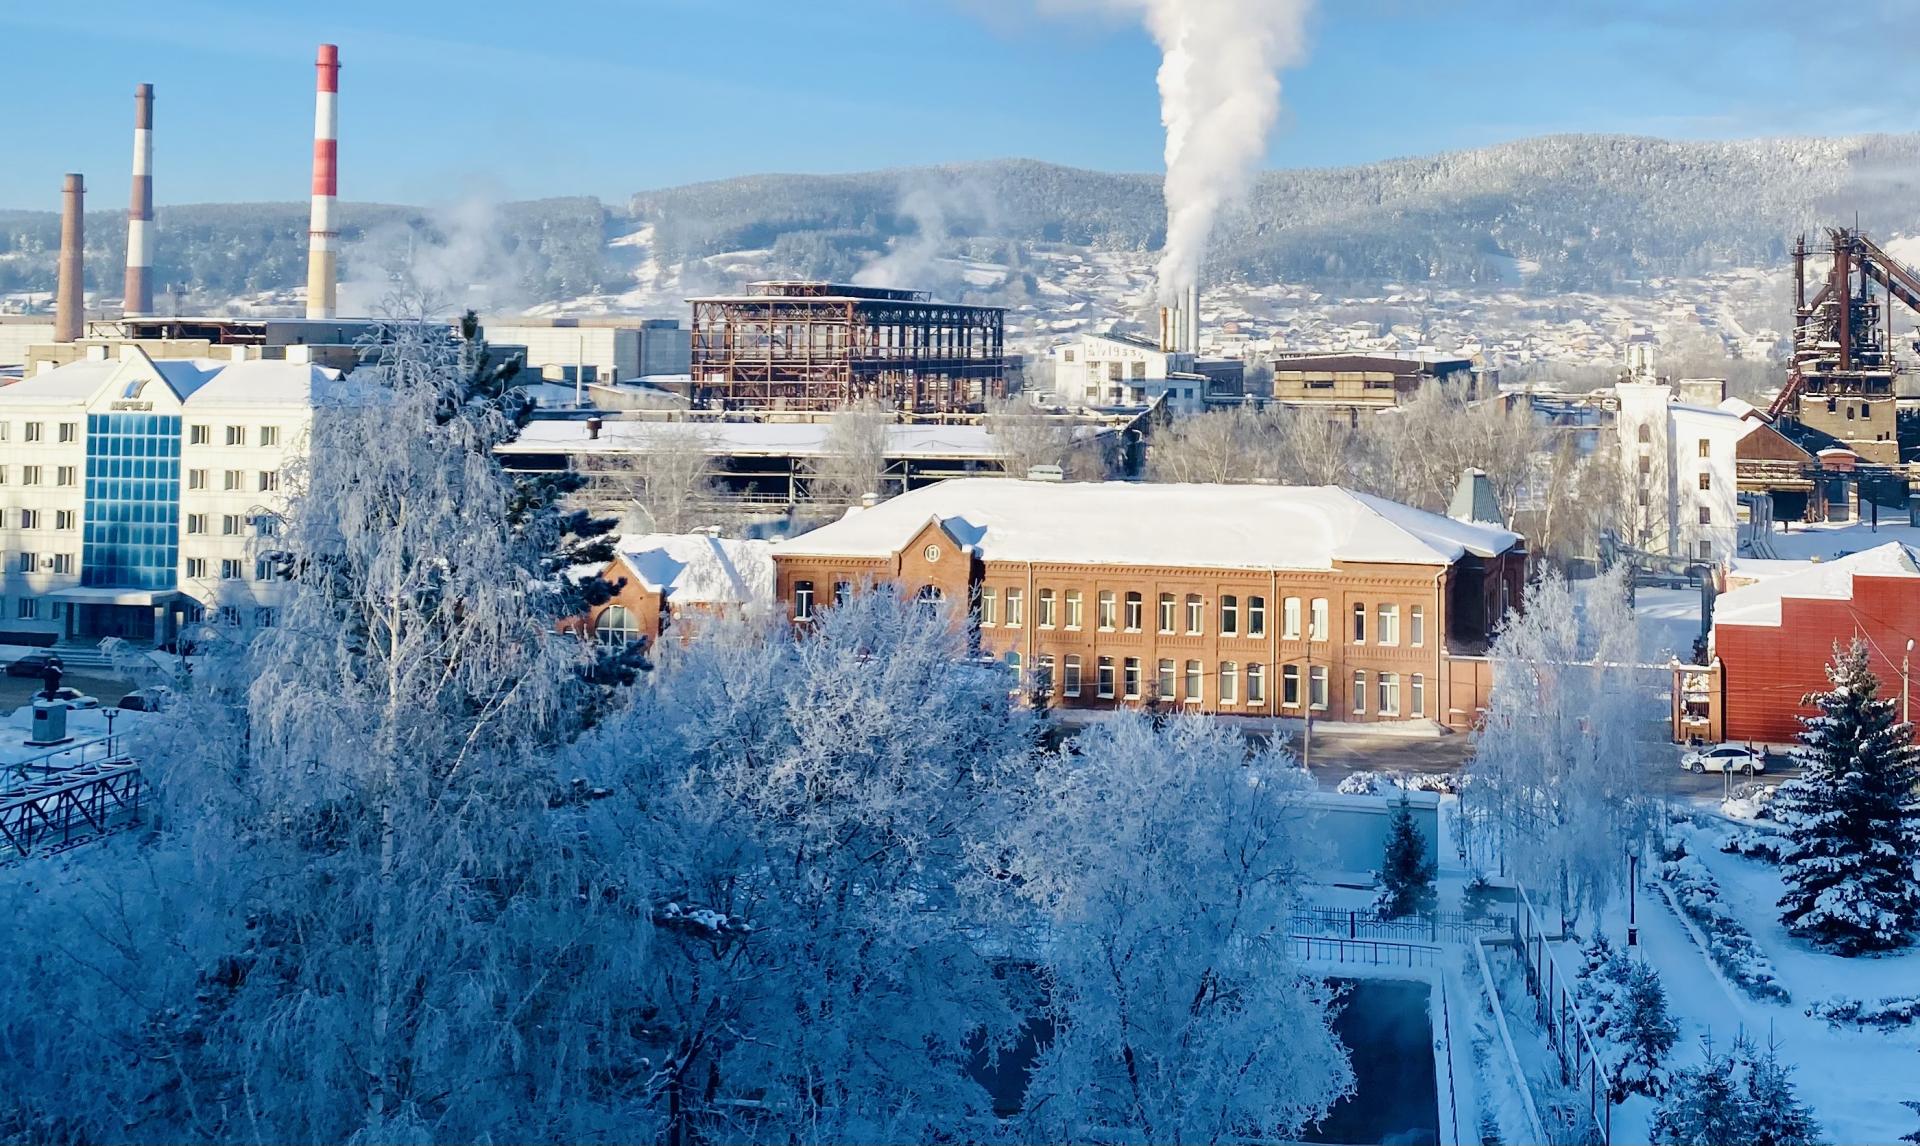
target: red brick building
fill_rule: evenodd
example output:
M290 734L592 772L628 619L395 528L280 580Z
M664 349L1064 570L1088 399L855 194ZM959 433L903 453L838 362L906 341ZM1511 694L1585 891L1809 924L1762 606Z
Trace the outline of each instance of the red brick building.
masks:
M1460 729L1471 725L1491 683L1483 651L1498 620L1520 601L1526 569L1525 543L1507 529L1460 521L1335 487L1219 486L960 479L917 490L778 545L774 551L778 599L800 620L869 583L886 583L922 600L948 602L965 611L982 650L1014 665L1055 706L1092 708L1160 702L1212 713L1316 717L1346 721L1434 720Z
M1779 744L1791 743L1800 729L1799 716L1814 714L1802 697L1828 687L1825 670L1836 644L1864 638L1883 697L1902 698L1902 663L1909 641L1920 639L1920 559L1904 544L1892 543L1827 562L1810 562L1797 571L1767 577L1723 593L1715 602L1708 666L1677 666L1674 705L1675 739L1727 740Z
M770 543L719 538L705 534L645 534L620 537L612 567L599 571L608 581L624 583L611 599L584 618L562 624L562 630L583 633L604 644L623 644L640 639L650 644L675 625L688 632L701 616L754 613L771 605L773 573Z

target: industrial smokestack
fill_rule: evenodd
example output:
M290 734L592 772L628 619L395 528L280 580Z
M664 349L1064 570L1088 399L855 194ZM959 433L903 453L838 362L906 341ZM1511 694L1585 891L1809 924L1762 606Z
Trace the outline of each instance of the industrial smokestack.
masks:
M84 180L82 175L70 173L65 176L63 195L63 211L61 245L58 269L54 341L70 344L80 338L84 327Z
M1186 294L1185 307L1186 330L1185 334L1187 351L1197 357L1199 347L1198 342L1199 334L1198 285L1189 284Z
M143 83L136 88L135 99L136 113L123 311L124 316L147 316L153 314L153 296L151 274L153 248L152 221L152 142L153 86Z
M335 246L337 235L334 213L337 193L337 102L339 65L337 45L321 44L317 56L316 99L306 318L322 320L335 318L336 301Z

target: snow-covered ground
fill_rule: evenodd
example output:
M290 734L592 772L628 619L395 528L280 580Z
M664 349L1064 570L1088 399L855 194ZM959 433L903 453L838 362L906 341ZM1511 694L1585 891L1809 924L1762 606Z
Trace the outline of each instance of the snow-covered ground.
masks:
M1674 589L1642 587L1635 590L1634 617L1640 633L1641 650L1647 660L1657 662L1673 656L1684 661L1690 659L1694 640L1701 632L1702 594L1695 588Z
M1912 546L1920 546L1920 529L1907 524L1906 514L1883 510L1878 527L1865 522L1798 524L1789 532L1774 531L1767 536L1768 546L1778 558L1785 560L1831 559L1897 541Z

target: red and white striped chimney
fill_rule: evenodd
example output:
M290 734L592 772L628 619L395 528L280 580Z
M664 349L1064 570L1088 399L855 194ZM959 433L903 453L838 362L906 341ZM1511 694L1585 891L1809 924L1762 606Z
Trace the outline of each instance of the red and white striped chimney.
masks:
M138 84L135 95L136 113L123 311L124 317L148 316L153 313L151 271L153 250L152 143L153 88L151 84Z
M334 319L336 303L335 245L338 237L334 215L337 192L337 103L339 63L337 45L321 44L318 51L307 301L307 319Z
M85 322L84 273L84 180L81 174L68 173L64 178L62 226L57 278L54 342L71 343L83 336Z

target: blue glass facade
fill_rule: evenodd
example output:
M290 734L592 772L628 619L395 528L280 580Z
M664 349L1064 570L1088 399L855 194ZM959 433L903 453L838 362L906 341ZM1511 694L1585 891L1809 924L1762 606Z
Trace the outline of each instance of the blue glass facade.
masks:
M176 588L179 546L181 418L176 415L119 412L88 415L82 583L87 586L157 590Z

